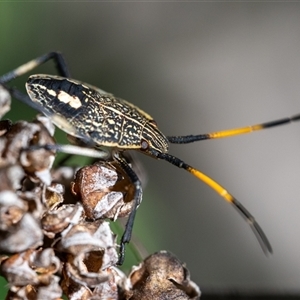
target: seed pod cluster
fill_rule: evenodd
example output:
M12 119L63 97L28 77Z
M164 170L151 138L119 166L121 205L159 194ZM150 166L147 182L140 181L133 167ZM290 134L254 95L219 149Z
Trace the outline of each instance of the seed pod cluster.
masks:
M117 162L102 161L79 169L72 167L61 166L53 168L56 152L42 145L54 145L54 127L46 117L39 116L32 122L20 121L13 123L7 120L0 120L0 274L8 281L9 291L6 299L62 299L63 294L72 300L79 299L185 299L196 299L200 297L200 290L189 278L188 270L174 256L166 252L159 252L150 256L127 276L116 266L118 259L116 237L110 228L110 223L105 220L129 216L133 204L134 186ZM10 96L0 85L0 118L10 109Z

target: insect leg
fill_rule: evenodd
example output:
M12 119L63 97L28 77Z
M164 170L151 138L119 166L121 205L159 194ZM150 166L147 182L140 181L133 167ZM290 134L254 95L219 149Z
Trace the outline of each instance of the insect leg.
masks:
M282 125L291 123L292 122L300 120L300 114L294 116L276 120L255 125L237 128L231 129L215 132L204 134L197 135L177 136L168 136L167 138L170 143L179 144L185 144L203 140L222 138L249 133L254 132L252 131L257 131Z
M255 219L245 207L222 186L212 179L205 174L187 164L181 160L174 156L164 153L160 153L152 150L153 155L170 163L180 168L184 169L202 181L218 193L222 197L228 202L233 205L247 222L250 226L257 238L265 254L272 253L272 248L265 234Z
M64 144L65 145L59 144L46 144L44 145L33 145L26 149L23 150L26 151L33 151L41 149L43 149L51 151L55 151L68 154L75 155L85 156L88 157L102 159L107 159L110 155L109 151L95 149L93 148L88 148L74 145Z
M121 238L120 245L119 259L117 263L118 265L122 265L124 261L125 255L125 244L130 242L136 211L142 199L142 190L141 183L138 177L123 157L121 157L120 153L114 153L114 157L120 164L125 173L128 175L135 187L134 203L131 211L125 226L125 230Z
M50 52L46 54L45 54L26 63L9 72L5 74L0 77L0 84L3 84L8 82L18 77L23 75L28 72L52 59L55 61L58 72L61 76L69 78L70 77L70 73L65 60L61 53L57 52Z
M0 77L0 85L4 86L4 88L8 90L13 97L24 103L28 105L34 109L43 113L46 111L43 108L43 107L33 102L29 97L29 96L14 88L10 88L7 83L16 78L23 75L28 72L52 59L54 60L59 74L64 77L70 77L70 73L65 60L61 53L57 52L50 52L28 62L5 74Z

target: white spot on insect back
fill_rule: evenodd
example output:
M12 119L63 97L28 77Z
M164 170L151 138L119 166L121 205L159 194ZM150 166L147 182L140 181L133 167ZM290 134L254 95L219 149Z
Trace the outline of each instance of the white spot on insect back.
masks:
M54 90L47 89L48 94L55 97L57 94Z
M60 91L57 96L58 100L64 103L68 104L72 107L76 109L77 109L82 106L82 104L80 100L77 96L72 96L67 93L63 91Z

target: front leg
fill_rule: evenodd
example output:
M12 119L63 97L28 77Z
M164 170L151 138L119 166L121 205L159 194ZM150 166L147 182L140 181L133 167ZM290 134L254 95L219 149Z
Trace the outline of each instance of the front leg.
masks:
M28 95L14 88L8 87L7 83L18 77L19 77L31 71L37 67L45 63L50 60L54 60L59 75L65 77L70 78L70 72L68 68L67 64L62 54L58 52L50 52L28 62L5 74L0 77L0 83L4 88L8 90L13 97L24 103L28 105L34 109L43 113L44 113L43 107L35 103L30 99Z

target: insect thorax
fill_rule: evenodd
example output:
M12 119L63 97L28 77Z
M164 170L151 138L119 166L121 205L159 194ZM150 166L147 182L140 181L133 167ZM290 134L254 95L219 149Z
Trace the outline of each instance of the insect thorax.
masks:
M160 132L150 116L130 103L85 83L57 76L43 75L33 75L28 80L26 84L27 91L31 99L35 102L39 103L43 108L43 112L47 115L57 115L65 119L72 129L68 129L57 121L56 125L71 135L85 136L89 138L97 145L101 145L109 147L113 147L133 149L140 149L142 140L148 141L149 145L161 152L166 152L168 147L168 142L165 136Z

